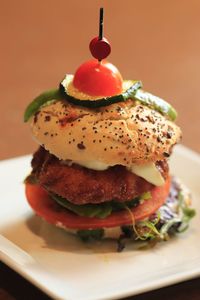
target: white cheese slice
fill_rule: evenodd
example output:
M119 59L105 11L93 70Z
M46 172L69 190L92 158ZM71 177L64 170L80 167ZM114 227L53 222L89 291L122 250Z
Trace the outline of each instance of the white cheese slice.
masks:
M74 161L74 163L78 164L87 168L99 171L102 171L107 169L111 166L107 164L100 161Z
M164 182L165 182L163 177L154 163L147 163L149 164L141 165L135 165L131 166L131 171L135 174L143 178L147 181L157 186L160 186L164 184Z
M142 177L143 178L147 181L157 186L160 186L164 184L164 179L158 169L154 163L147 163L149 164L141 165L133 165L129 168L129 172L130 171L138 176ZM102 171L107 169L112 166L105 163L98 161L66 161L66 163L70 165L74 163L75 163L87 168L99 171Z

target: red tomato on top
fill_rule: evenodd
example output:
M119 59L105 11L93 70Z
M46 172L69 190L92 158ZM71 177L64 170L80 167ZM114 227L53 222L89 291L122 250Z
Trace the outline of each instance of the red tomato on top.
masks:
M26 196L29 203L32 208L37 214L48 222L52 224L60 224L60 226L73 229L92 229L106 227L112 227L125 225L132 224L133 221L132 216L133 216L135 222L143 220L151 215L163 205L169 193L170 185L170 178L168 178L163 186L159 187L154 187L151 191L151 199L146 200L141 204L136 207L131 209L132 215L126 210L111 213L107 218L102 219L94 217L92 218L87 217L79 216L68 210L61 207L53 200L49 196L47 192L43 188L38 185L26 184Z
M104 60L100 62L96 60L89 60L82 64L77 70L74 76L73 85L80 91L89 95L94 96L111 96L119 94L122 92L122 86L123 80L121 75L117 68L112 64Z

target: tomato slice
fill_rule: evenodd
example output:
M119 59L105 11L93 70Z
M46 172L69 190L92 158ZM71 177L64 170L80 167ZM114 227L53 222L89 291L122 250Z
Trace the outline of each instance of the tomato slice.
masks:
M122 86L123 80L121 75L117 68L112 64L108 62L103 60L99 62L96 60L89 60L84 63L79 67L75 73L73 81L74 86L80 91L89 95L94 96L111 96L123 93L122 92Z
M113 213L107 217L103 219L97 218L92 218L79 216L61 207L54 201L50 198L48 194L43 188L38 185L26 184L26 196L29 203L32 208L36 213L48 222L52 224L56 224L60 226L72 229L92 229L105 227L105 228L118 226L132 224L132 218L130 212L125 210ZM151 191L152 197L136 207L131 209L135 222L142 220L146 218L155 212L165 201L169 193L170 185L170 178L168 178L165 183L162 187L154 187Z

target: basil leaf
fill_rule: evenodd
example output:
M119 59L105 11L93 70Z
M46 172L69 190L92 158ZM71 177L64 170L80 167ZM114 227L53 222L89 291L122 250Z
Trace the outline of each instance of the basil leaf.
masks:
M110 215L113 211L119 211L125 209L126 207L131 208L135 207L139 204L141 200L146 199L147 199L147 196L151 196L150 192L146 193L142 195L133 199L134 200L123 202L111 201L102 203L94 204L87 204L79 205L71 203L71 202L64 198L55 194L51 194L51 197L60 205L80 216L90 217L105 218Z
M111 214L112 210L112 206L111 206L110 202L103 203L99 204L86 204L80 205L74 204L61 197L57 195L51 195L51 196L57 203L66 208L70 210L80 216L93 217L104 218Z
M63 98L59 90L60 89L51 89L53 90L49 90L41 94L32 101L28 106L25 111L24 116L24 122L27 122L33 114L34 115L39 109L39 108L48 102L52 100L58 100Z
M169 103L162 99L156 96L141 89L138 89L135 94L134 97L135 100L137 100L142 104L147 106L159 112L163 115L168 116L170 120L175 121L177 117L177 113L176 111Z

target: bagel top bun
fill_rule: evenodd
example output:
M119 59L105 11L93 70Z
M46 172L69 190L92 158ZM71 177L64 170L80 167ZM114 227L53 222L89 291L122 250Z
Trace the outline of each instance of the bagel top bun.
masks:
M70 160L82 163L95 161L111 166L119 164L130 168L134 163L139 165L162 160L170 155L172 146L180 140L181 136L181 130L176 124L168 120L158 112L140 104L136 103L131 100L114 104L96 109L82 107L70 104L66 101L56 101L46 106L43 106L30 120L32 133L37 142L52 154L62 160Z

